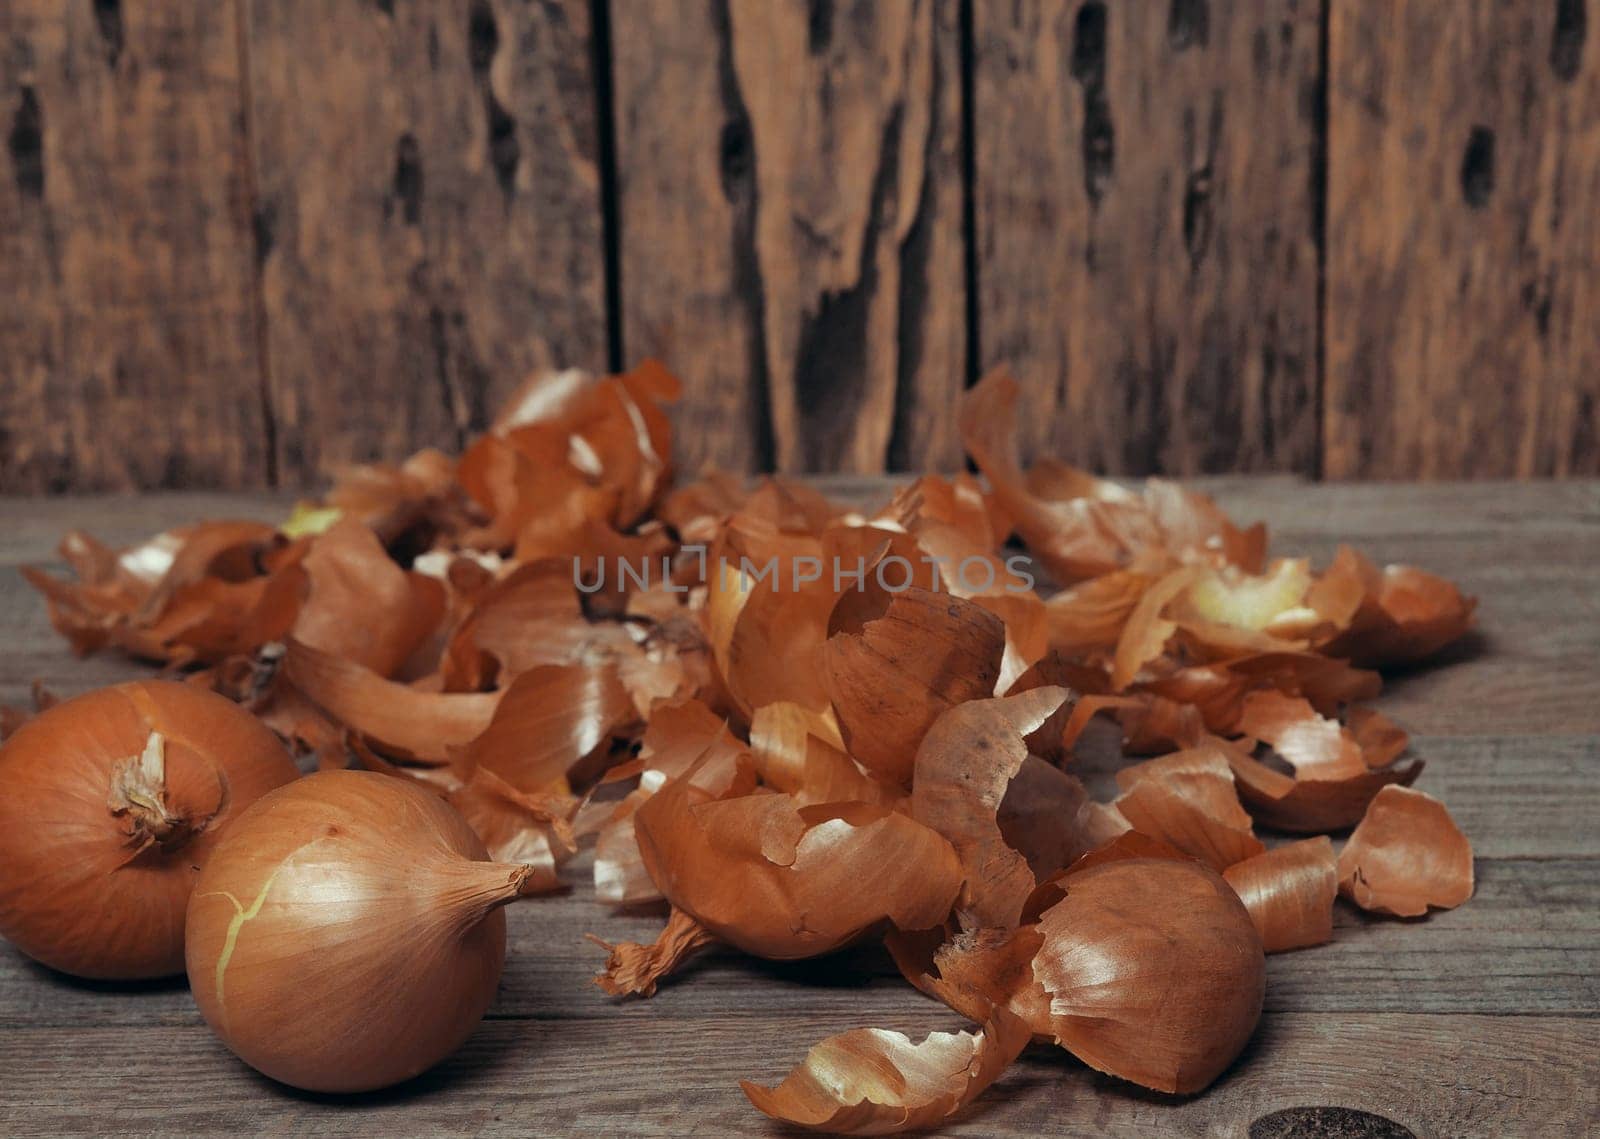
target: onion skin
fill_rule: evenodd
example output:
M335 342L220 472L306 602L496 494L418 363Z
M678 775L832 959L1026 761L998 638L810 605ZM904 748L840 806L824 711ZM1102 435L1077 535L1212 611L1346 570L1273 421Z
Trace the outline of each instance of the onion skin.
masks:
M185 684L140 680L91 692L53 707L22 726L0 751L0 934L33 959L62 972L93 979L126 980L178 975L184 969L184 920L191 889L224 828L260 796L297 778L298 770L278 738L250 714L223 697ZM119 771L145 751L153 731L163 737L165 820L130 810L114 812L110 801Z
M496 993L505 955L505 918L499 906L518 897L532 868L491 862L481 841L455 809L423 787L377 773L338 770L311 775L262 799L236 823L201 875L188 914L188 973L195 999L209 1025L240 1058L275 1080L311 1091L349 1093L385 1087L417 1075L455 1050L475 1028Z
M1050 997L1049 1026L1035 1024L1092 1067L1165 1093L1190 1094L1206 1087L1229 1066L1248 1041L1260 1017L1265 987L1265 962L1261 939L1245 907L1221 876L1197 862L1130 857L1071 872L1061 883L1066 896L1042 914L1037 928L1044 941L1033 961L1033 975Z

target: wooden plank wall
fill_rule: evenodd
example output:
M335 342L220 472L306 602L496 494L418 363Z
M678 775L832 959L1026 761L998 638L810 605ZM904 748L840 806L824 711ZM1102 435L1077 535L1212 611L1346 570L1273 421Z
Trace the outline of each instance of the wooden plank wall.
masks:
M960 391L989 366L1007 362L1027 388L1026 447L1117 472L1289 471L1334 477L1418 478L1600 473L1600 30L1584 0L546 0L6 0L0 12L0 491L311 485L333 465L460 443L527 369L557 363L604 369L656 354L685 378L679 458L685 465L867 472L960 464L953 416Z

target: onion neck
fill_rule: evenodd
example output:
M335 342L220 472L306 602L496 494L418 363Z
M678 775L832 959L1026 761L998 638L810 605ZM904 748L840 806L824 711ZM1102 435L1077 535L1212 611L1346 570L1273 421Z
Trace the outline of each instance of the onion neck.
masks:
M456 915L463 929L469 929L494 910L522 897L531 896L543 889L534 866L521 864L478 861L463 858L438 867L436 871L441 901L444 907Z
M113 770L108 806L113 815L125 820L129 842L139 853L152 846L158 846L165 851L181 846L194 832L189 819L181 813L172 811L167 802L165 740L159 732L151 731L141 754L121 761Z

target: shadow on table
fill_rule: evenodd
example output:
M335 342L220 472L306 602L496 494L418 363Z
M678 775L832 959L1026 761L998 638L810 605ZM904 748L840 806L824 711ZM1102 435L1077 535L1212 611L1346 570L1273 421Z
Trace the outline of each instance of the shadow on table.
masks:
M556 1026L550 1022L520 1018L482 1021L467 1042L447 1059L415 1077L391 1087L363 1093L334 1093L312 1092L282 1084L240 1063L240 1067L254 1084L270 1093L309 1104L350 1109L383 1107L410 1102L492 1081L503 1068L515 1064L525 1065L544 1048L540 1038L547 1036Z
M1452 666L1477 660L1493 650L1493 642L1481 628L1474 628L1433 655L1415 663L1383 670L1386 693L1397 688L1401 688L1412 679Z
M142 994L164 994L186 990L188 986L187 978L182 974L160 978L136 980L104 980L83 978L61 972L34 960L9 946L4 946L3 951L13 956L21 964L21 969L41 983L60 989L91 993L102 993L123 996L136 996Z

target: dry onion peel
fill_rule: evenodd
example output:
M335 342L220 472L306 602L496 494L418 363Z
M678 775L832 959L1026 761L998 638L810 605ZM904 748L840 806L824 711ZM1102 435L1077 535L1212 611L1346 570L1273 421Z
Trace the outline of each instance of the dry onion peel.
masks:
M633 764L640 784L615 806L598 831L593 870L596 898L611 905L636 905L661 899L640 855L633 817L639 806L669 779L691 774L696 785L715 797L728 792L751 764L748 750L730 733L725 722L702 703L693 699L656 707L643 739L641 757ZM626 769L620 765L605 776L608 781Z
M1071 875L1062 884L1066 896L1042 914L1037 927L1043 943L1033 962L1033 973L1050 998L1048 1029L1059 1043L1092 1067L1159 1091L1189 1095L1207 1086L1233 1061L1251 1036L1261 1011L1265 982L1262 942L1243 904L1220 876L1197 862L1131 858L1104 863Z
M284 662L284 673L292 684L335 719L383 747L422 762L446 763L455 750L469 745L488 729L504 692L470 693L423 692L387 679L359 663L321 651L291 639Z
M922 1043L914 1043L901 1033L877 1029L858 1029L830 1037L812 1048L804 1060L776 1087L768 1088L747 1080L740 1083L753 1105L770 1117L802 1128L836 1134L880 1135L936 1125L964 1107L990 1086L1030 1041L1027 1023L999 1007L977 1033L931 1033Z
M309 593L296 618L293 635L305 644L363 665L386 677L394 676L443 619L446 603L445 590L437 580L399 569L370 530L358 521L346 518L314 538L302 563L310 582Z
M976 928L952 933L947 927L928 931L892 932L885 943L902 975L917 988L967 1017L982 1022L998 1007L1005 1008L1026 1020L1039 1040L1048 1040L1049 998L1033 976L1032 963L1043 942L1033 921L1012 930Z
M1451 909L1470 898L1475 887L1471 846L1443 805L1419 790L1389 785L1378 792L1341 853L1338 861L1339 890L1363 909L1406 917L1421 916L1431 908Z
M610 943L591 933L585 935L589 940L607 951L609 958L594 982L611 996L636 995L647 998L654 995L660 979L673 972L689 958L717 941L711 933L683 911L672 908L666 925L656 941L648 945L630 942Z
M891 924L902 929L928 928L942 922L954 902L963 875L954 851L941 835L907 816L873 803L837 803L798 807L790 797L775 793L738 794L729 798L711 798L687 776L671 781L637 809L635 826L645 866L663 895L720 939L755 955L772 959L805 958L836 950L866 933Z
M891 779L909 782L921 740L941 714L963 703L993 696L1007 642L1004 622L977 604L917 588L894 595L883 618L867 622L860 635L842 634L829 638L821 654L828 689L844 743L854 758L869 770Z
M1024 738L1046 721L1069 697L1065 689L1043 686L1012 697L969 701L945 712L927 732L917 753L911 803L912 816L949 840L960 860L965 879L960 904L979 925L1006 927L1016 924L1022 904L1037 882L1025 855L1007 843L997 817L1009 786L1029 757ZM1065 827L1075 820L1064 814L1060 822Z
M1361 666L1380 667L1407 664L1428 658L1472 629L1477 599L1464 595L1451 581L1411 566L1389 565L1381 571L1358 552L1341 546L1338 559L1345 560L1363 587L1363 597L1347 629L1324 648L1331 655L1348 657Z
M1275 848L1229 866L1222 874L1243 902L1261 936L1265 950L1268 954L1327 943L1332 937L1332 910L1337 890L1337 869L1331 841L1324 835Z
M1236 792L1233 773L1224 754L1212 746L1177 752L1123 769L1116 776L1122 791L1114 806L1135 830L1163 841L1219 871L1263 852L1265 847L1254 834L1250 816L1241 805Z
M570 770L636 722L637 712L610 664L543 665L521 674L501 693L488 723L480 733L452 756L455 767L464 777L479 767L489 769L522 791L536 791L567 775ZM470 700L476 697L462 694L456 700Z
M1216 742L1228 756L1245 803L1260 822L1278 829L1304 834L1341 830L1357 823L1375 796L1387 785L1410 785L1423 770L1422 759L1401 760L1408 739L1405 732L1379 713L1351 708L1348 727L1319 714L1309 701L1270 690L1254 692L1245 700L1240 722L1248 740L1259 739L1267 743L1295 769L1292 778L1249 755L1246 744Z
M713 937L768 957L808 956L884 931L906 977L978 1021L1006 1008L1047 1039L1058 1035L1098 1065L1157 1087L1191 1088L1209 1079L1249 1012L1248 968L1225 990L1151 1003L1150 992L1176 980L1207 990L1245 910L1214 898L1224 868L1272 950L1326 939L1330 869L1325 841L1262 851L1239 800L1260 825L1315 832L1365 823L1345 851L1344 888L1365 904L1408 912L1461 894L1461 849L1430 820L1414 835L1392 833L1393 789L1418 777L1404 731L1358 703L1379 693L1378 667L1427 657L1471 627L1474 603L1446 580L1409 567L1380 568L1347 547L1319 574L1303 559L1267 560L1263 527L1237 528L1207 497L1158 479L1133 489L1046 458L1022 468L1014 429L1020 388L1000 373L966 395L959 429L991 489L969 476L921 478L876 512L845 510L804 485L773 477L750 486L717 471L672 490L666 403L679 384L651 362L619 377L548 371L534 375L459 462L436 451L342 472L324 502L305 504L282 528L224 521L173 530L121 551L73 534L61 546L75 582L31 572L59 629L82 653L107 645L176 666L213 665L189 680L231 696L323 766L358 760L406 789L458 807L498 858L519 863L520 891L552 887L576 840L594 838L596 895L616 905L666 898L676 909L654 946L613 945L606 984L641 992ZM1170 756L1122 771L1117 804L1094 803L1068 767L1096 713L1117 719L1125 753ZM1087 1022L1061 988L1093 956L1126 1006ZM145 788L169 754L129 747L115 819L153 807ZM1067 591L1043 602L1001 545L1014 531ZM591 576L620 560L663 567L661 580L576 588L573 565ZM840 1118L887 1126L919 1105L863 1101ZM1186 966L1141 922L1200 954ZM738 571L743 557L777 575L761 583ZM806 1093L803 1116L835 1111ZM1101 878L1125 883L1120 911Z

